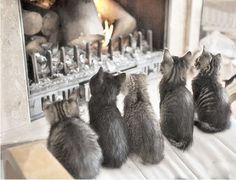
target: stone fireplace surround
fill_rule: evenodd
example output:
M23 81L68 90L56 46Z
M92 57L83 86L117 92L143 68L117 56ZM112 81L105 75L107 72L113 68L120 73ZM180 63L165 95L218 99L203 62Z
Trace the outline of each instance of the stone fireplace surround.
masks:
M48 133L48 125L44 118L40 120L32 122L30 120L27 84L27 74L23 30L22 24L20 0L5 0L0 2L1 12L1 46L0 50L1 58L1 117L1 145L29 141L39 139L45 139ZM169 8L168 21L168 25L166 34L167 38L167 46L170 50L172 54L179 55L183 54L187 49L194 50L198 45L200 30L200 22L202 6L203 1L189 0L170 0L168 7Z

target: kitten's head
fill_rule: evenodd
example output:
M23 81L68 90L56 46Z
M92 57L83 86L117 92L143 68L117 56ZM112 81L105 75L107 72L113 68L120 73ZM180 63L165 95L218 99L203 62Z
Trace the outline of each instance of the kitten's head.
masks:
M190 63L192 55L190 51L188 51L185 55L181 57L175 56L171 56L170 52L166 49L164 50L163 59L161 63L160 70L160 71L163 75L163 79L164 78L171 82L172 81L182 80L185 81L186 77L186 73Z
M144 74L129 74L131 75L127 75L125 82L122 85L122 86L121 90L122 94L127 95L129 93L136 94L139 92L137 91L142 91L144 88L146 91L147 85L147 76Z
M211 75L219 72L221 60L221 56L220 54L214 55L206 51L204 47L201 55L196 60L194 66L195 64L196 69L200 71L202 73L209 75Z
M101 95L106 96L109 98L111 97L109 96L115 97L119 94L121 87L122 83L124 82L126 78L126 74L124 73L117 75L115 75L115 76L110 73L106 72L104 72L102 66L97 73L91 78L89 83L90 87L91 94L94 96Z
M78 105L79 94L78 90L75 90L70 96L67 100L62 100L54 102L53 103L49 100L44 100L43 105L43 111L47 120L52 124L57 123L55 122L63 121L69 118L75 117L79 117L79 103Z

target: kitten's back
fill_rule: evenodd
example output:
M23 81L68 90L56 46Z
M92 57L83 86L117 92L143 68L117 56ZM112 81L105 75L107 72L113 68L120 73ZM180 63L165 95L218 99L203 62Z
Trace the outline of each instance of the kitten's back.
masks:
M70 96L68 100L57 101L53 103L47 100L43 103L43 108L46 118L51 124L49 136L47 142L48 148L52 153L74 178L94 178L98 174L101 164L102 158L102 154L101 149L97 141L97 136L93 130L84 122L79 118L78 91L74 91Z
M161 125L162 131L165 136L169 138L170 142L175 146L181 149L185 149L191 145L192 144L193 132L193 125L194 111L194 106L192 96L189 90L185 87L180 87L178 88L172 92L166 95L161 106L161 120L162 118Z
M229 102L227 97L222 86L218 81L221 58L220 54L214 55L204 50L203 49L202 55L195 61L195 65L199 72L197 76L193 79L192 83L192 87L196 109L198 115L198 119L194 124L201 130L208 133L213 133L222 131L230 127L230 116L231 114Z
M104 158L103 165L108 167L119 168L126 161L128 154L128 146L126 133L126 129L124 125L123 119L119 110L116 105L116 100L119 93L121 87L121 83L125 80L125 74L122 74L115 76L109 73L105 72L104 73L102 68L100 68L97 74L94 75L90 80L90 87L92 95L89 102L89 109L90 123L93 128L97 133L99 137L98 141L102 149Z
M191 52L187 52L183 57L172 56L167 49L164 52L163 60L161 64L161 71L163 75L162 79L159 85L160 99L160 106L161 128L163 133L168 140L172 144L178 148L184 150L188 148L191 144L193 140L193 130L194 108L193 99L191 94L189 90L185 87L186 83L186 74L189 64L191 57Z
M124 120L128 129L128 135L130 150L130 152L134 153L141 157L141 158L144 163L149 163L154 164L160 162L164 157L163 150L164 152L164 142L162 134L151 104L147 90L146 75L142 74L131 74L126 81L123 89L123 93L126 94L124 101Z
M50 135L48 139L48 145L49 149L54 155L75 178L94 178L98 174L100 166L102 159L102 153L100 148L96 141L97 141L97 135L90 129L86 123L81 120L77 118L73 118L53 125L50 131Z

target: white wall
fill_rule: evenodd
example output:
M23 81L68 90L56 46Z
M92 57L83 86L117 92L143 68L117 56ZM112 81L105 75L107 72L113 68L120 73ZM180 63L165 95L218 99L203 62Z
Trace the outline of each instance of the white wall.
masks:
M170 0L169 15L168 37L167 44L168 42L168 47L171 53L175 55L181 55L187 51L188 50L194 51L198 46L200 31L201 13L203 0Z
M1 46L0 50L1 58L0 64L1 64L0 70L1 82L1 93L0 97L1 101L1 143L4 138L4 134L14 129L18 129L22 126L29 123L29 109L27 93L26 74L25 70L24 55L24 49L22 37L22 24L21 24L19 0L4 0L0 2L1 12L0 10L1 18L1 41L0 39Z

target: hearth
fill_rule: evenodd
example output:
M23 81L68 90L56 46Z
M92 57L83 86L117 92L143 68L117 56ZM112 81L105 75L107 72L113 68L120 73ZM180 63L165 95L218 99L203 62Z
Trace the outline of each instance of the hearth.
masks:
M36 53L30 56L30 61L32 62L33 78L30 82L29 87L29 99L31 119L35 120L43 116L42 111L42 102L44 98L48 98L53 101L57 100L59 98L67 98L74 89L80 87L81 93L81 102L87 102L90 96L88 82L91 77L96 73L100 66L111 73L128 72L138 73L141 72L145 73L151 76L158 70L162 54L158 51L152 51L152 33L149 29L148 34L149 43L142 40L142 33L139 31L137 38L130 34L129 39L130 41L128 47L123 47L122 38L119 39L119 50L113 50L112 44L111 40L108 47L108 52L101 52L101 42L98 40L96 48L92 49L90 43L85 44L87 49L83 50L75 46L73 47L63 47L63 46L56 50L52 49L47 51L45 56ZM38 68L39 64L38 62L41 62L40 69Z
M134 28L133 24L125 32L119 29L119 22L111 22L107 16L102 16L99 11L98 2L100 7L109 0L97 0L96 3L98 13L95 9L95 3L91 0L71 0L67 1L63 0L51 1L36 1L22 0L23 16L23 24L24 22L27 61L29 101L30 119L35 120L43 118L42 103L45 98L55 101L59 99L67 98L75 88L79 88L81 96L80 102L83 104L89 100L90 92L88 82L101 66L106 70L114 74L119 72L146 73L150 78L155 76L158 70L162 54L158 49L162 49L164 45L164 30L167 13L162 10L159 14L153 11L146 14L139 9L142 8L143 2L130 3L125 1L115 2L115 9L118 5L124 15L129 13L124 12L132 6L135 7L127 17L133 17L138 21L136 30L132 33L128 32ZM157 9L166 6L165 0L153 4ZM37 17L42 17L42 22L36 18L33 23L32 28L30 28L30 16ZM158 27L158 32L153 32L152 29L156 30L155 25L163 25ZM156 18L156 23L153 24L152 18ZM37 27L42 24L41 29Z
M41 97L55 99L68 95L68 89L73 89L73 86L66 89L61 88L60 91L56 88L52 90L51 94L47 94L46 88L32 91L30 86L37 85L34 81L33 69L31 56L26 57L26 50L25 41L27 44L27 38L24 38L23 20L22 15L23 9L30 11L37 9L41 9L44 13L52 9L44 9L31 4L32 9L27 9L21 4L23 0L12 0L10 1L0 1L1 9L0 13L2 18L1 23L1 41L2 45L1 54L1 125L1 139L2 144L6 144L15 142L38 139L47 137L48 129L48 123L43 116L40 120L32 121L42 116L40 105ZM164 47L168 47L172 54L178 55L182 55L188 50L192 51L197 47L199 40L199 31L202 8L202 0L189 3L189 1L139 0L134 1L122 0L114 0L118 4L136 20L136 30L131 33L133 36L128 34L116 39L112 39L112 50L102 44L95 41L88 46L90 51L90 60L109 57L111 51L113 59L107 62L116 62L116 57L120 57L119 42L122 38L123 51L124 56L129 56L137 61L137 65L133 68L125 70L129 72L139 72L137 70L148 72L150 77L157 78L157 74L154 69L154 64L150 65L148 69L146 62L139 61L147 57L147 61L153 59L152 55L161 57L161 51ZM60 57L61 47L64 46L65 54L69 51L73 58L73 45L69 48L65 45L62 44L57 47L56 45L49 49L44 45L42 49L46 49L43 54L36 54L36 58L41 59L38 66L39 84L42 85L42 81L51 73L46 60L44 59L49 57L48 50L53 56L56 51ZM118 22L103 17L103 29L105 24L108 30L106 36L110 37L113 28L112 38ZM89 98L89 94L84 93L87 87L87 80L82 83L76 83L77 87L80 85L81 91L81 97L84 97ZM153 50L147 50L149 46L147 35L147 30L152 30ZM86 42L83 46L77 46L78 52L80 57L86 57ZM73 76L71 74L63 75L63 67L61 63L58 73L53 69L54 76L60 72L65 79ZM142 51L137 47L138 35L142 33ZM44 43L46 38L38 38L41 34L37 34L37 43ZM134 53L130 53L130 49L129 39L132 37L132 44ZM29 107L37 109L41 111L36 112L33 117ZM73 67L68 61L69 68L76 67L76 63L73 59ZM100 55L97 50L97 46L102 46ZM47 0L34 1L28 0L34 3L38 2L46 2ZM51 4L50 6L55 2L59 0L50 0ZM89 65L87 59L85 66ZM97 0L100 1L111 1L109 0ZM55 17L53 12L50 16ZM106 61L104 58L100 63ZM109 38L108 41L104 44L109 44ZM44 7L49 5L45 3ZM52 58L53 64L55 59ZM81 101L85 102L84 98Z

